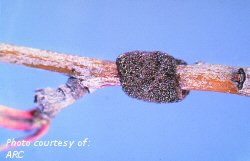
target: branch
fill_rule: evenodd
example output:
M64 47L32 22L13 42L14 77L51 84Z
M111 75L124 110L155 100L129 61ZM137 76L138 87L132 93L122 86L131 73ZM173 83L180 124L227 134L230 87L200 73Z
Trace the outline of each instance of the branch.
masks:
M42 50L16 46L5 44L0 44L0 61L10 63L57 72L65 74L79 79L84 80L84 85L89 88L90 92L96 89L108 86L116 86L120 84L117 68L115 62L70 55ZM183 90L189 90L210 91L237 94L246 96L250 96L250 67L241 67L243 68L210 64L203 64L186 65L177 65L177 74L180 78L179 83Z
M177 67L177 72L180 78L179 82L182 89L187 90L193 90L206 91L219 92L235 94L246 96L250 96L250 67L241 67L243 68L229 66L210 64L194 64L192 65L181 65Z
M0 62L3 62L15 64L36 68L62 73L79 79L85 80L86 85L90 91L101 88L107 86L111 86L120 85L119 78L117 72L116 66L114 62L95 59L89 58L58 53L49 51L17 46L6 44L0 44Z
M177 102L185 98L190 90L209 91L236 94L246 96L250 96L250 67L236 67L220 65L199 63L198 64L188 65L183 61L172 57L165 53L155 52L145 52L135 51L119 56L115 62L70 55L42 50L16 46L5 44L0 44L0 61L3 62L21 65L65 74L70 76L66 84L60 86L56 89L47 88L36 91L35 98L35 102L39 105L32 110L26 111L18 110L0 105L0 126L12 129L21 130L36 130L36 132L24 138L23 140L32 141L37 140L46 133L49 127L50 120L56 116L59 111L73 103L87 93L108 86L115 86L122 85L130 96L148 101L159 102ZM14 147L9 145L0 147L0 151ZM157 87L156 91L151 89ZM164 96L157 96L162 93ZM167 82L162 82L163 79ZM143 96L144 93L148 96ZM134 90L140 90L139 92Z
M14 109L6 106L0 105L0 126L11 129L25 131L29 131L34 130L36 131L32 134L27 136L26 137L17 139L17 141L23 141L21 140L28 141L33 141L38 139L44 135L47 131L49 127L49 119L38 110L38 108L35 108L31 110L26 111ZM8 150L17 146L17 145L14 146L6 144L8 145L0 145L0 151Z

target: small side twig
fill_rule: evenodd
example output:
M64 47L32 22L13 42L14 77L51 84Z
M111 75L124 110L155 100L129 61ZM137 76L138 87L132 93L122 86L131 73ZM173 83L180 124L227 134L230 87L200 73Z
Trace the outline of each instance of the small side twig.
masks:
M17 139L18 142L22 140L31 142L36 140L43 136L47 132L49 128L49 124L50 120L56 116L62 109L68 106L89 92L87 87L84 86L80 80L72 77L70 77L66 84L60 86L56 89L48 88L37 90L35 96L35 103L38 104L36 108L27 111L14 109L6 106L0 105L0 126L11 129L24 131L35 130L35 133L32 134L23 138ZM0 151L8 150L17 146L5 145L0 146Z
M35 130L36 131L32 134L28 136L23 138L17 139L17 141L22 140L28 141L32 141L36 140L41 137L45 134L49 127L49 120L40 113L37 108L32 109L27 111L14 109L6 106L0 105L0 126L11 129L25 131ZM8 145L1 145L0 147L0 151L9 150L7 149L13 148L16 146Z
M37 90L35 94L35 102L36 104L37 102L39 111L45 115L49 118L53 118L64 108L72 104L77 100L82 97L87 93L89 92L87 87L82 84L81 80L71 77L70 77L67 82L66 84L60 86L56 89L48 88Z

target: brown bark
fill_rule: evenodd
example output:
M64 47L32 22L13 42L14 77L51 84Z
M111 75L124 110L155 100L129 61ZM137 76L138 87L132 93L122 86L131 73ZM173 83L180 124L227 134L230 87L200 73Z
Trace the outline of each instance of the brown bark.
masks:
M75 56L42 50L16 46L5 44L0 44L0 61L10 63L22 65L61 73L78 78L83 80L85 84L91 91L106 86L120 85L119 79L115 62L101 60L90 58ZM189 90L193 90L210 91L237 94L246 96L250 96L250 67L241 67L243 68L229 66L210 64L206 64L198 63L200 64L186 65L179 65L177 68L177 73L179 76L179 82L182 89Z

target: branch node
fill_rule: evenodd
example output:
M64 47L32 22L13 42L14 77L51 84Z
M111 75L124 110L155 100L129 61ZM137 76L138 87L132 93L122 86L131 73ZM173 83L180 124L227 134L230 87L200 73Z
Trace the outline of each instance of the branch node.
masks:
M72 104L77 100L89 92L88 88L82 85L82 81L79 79L75 79L77 78L70 77L67 82L67 83L60 86L57 89L47 88L37 90L35 94L35 101L38 105L38 107L42 114L46 115L50 118L54 118L61 110L68 106Z

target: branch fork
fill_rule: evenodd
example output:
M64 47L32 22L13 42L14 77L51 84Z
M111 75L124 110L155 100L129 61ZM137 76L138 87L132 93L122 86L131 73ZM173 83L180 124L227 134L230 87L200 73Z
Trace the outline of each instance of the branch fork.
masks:
M36 49L5 44L0 44L0 62L10 63L35 68L47 70L64 74L68 76L69 78L67 82L56 89L48 88L37 90L35 94L35 102L37 105L34 109L26 111L14 109L6 106L0 105L0 126L11 129L25 131L29 131L34 130L34 133L22 139L28 141L33 141L38 139L48 131L51 119L55 117L60 111L82 97L87 93L91 93L98 89L109 86L121 86L116 64L115 62L77 56ZM250 67L236 67L220 65L200 63L189 65L178 65L176 71L179 78L179 84L182 90L194 90L219 92L242 95L243 96L250 96ZM0 151L6 150L12 148L11 146L1 146Z

